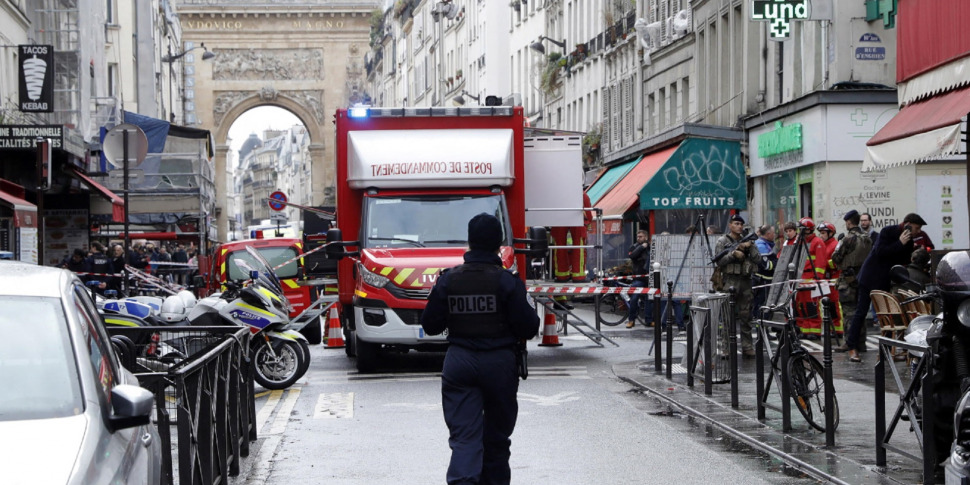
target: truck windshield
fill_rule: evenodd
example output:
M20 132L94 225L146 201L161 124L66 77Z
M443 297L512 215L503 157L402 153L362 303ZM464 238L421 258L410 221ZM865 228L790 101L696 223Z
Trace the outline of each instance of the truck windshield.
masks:
M295 258L298 254L294 248L290 247L271 247L257 247L259 252L267 261L273 267ZM233 261L236 259L243 259L250 263L253 259L244 248L236 251L231 252L226 259L226 267L228 271L228 279L234 281L245 280L250 276L236 266ZM298 275L299 263L296 261L291 261L275 271L279 279L293 278Z
M503 198L498 195L477 196L472 195L446 196L370 197L365 199L364 218L362 222L363 247L467 247L467 222L476 215L483 212L495 215L502 224L503 228L507 228L506 211Z

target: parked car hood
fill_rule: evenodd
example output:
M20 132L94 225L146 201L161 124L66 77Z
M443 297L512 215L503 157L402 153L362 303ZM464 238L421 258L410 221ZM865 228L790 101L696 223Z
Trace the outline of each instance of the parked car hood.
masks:
M80 447L88 425L87 416L81 415L62 418L14 421L0 421L0 433L5 439L0 440L0 471L3 477L0 481L7 483L66 484L75 467Z

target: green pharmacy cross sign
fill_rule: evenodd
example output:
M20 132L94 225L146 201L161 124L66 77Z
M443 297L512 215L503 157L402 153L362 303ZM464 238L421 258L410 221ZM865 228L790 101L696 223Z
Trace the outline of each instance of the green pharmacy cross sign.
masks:
M791 29L790 22L794 20L807 20L810 16L810 5L809 0L752 0L752 20L769 22L769 37L774 40L784 40L789 36Z

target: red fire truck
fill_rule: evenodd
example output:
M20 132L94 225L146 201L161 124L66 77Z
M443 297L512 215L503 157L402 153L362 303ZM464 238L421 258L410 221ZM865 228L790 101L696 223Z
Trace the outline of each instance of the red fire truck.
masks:
M513 247L513 242L529 244L532 250L544 255L546 239L544 228L530 229L527 234L523 116L521 107L488 107L480 108L375 108L336 111L337 194L336 228L329 231L327 241L351 240L328 246L328 257L341 258L338 267L339 300L348 356L356 356L359 371L374 371L383 351L444 350L445 337L425 335L419 320L431 289L440 271L462 263L467 246L467 223L474 215L484 212L497 216L505 228L505 240L500 255L505 266L525 277L525 253L530 249ZM581 207L581 165L575 166L575 207ZM581 210L574 215L581 221Z

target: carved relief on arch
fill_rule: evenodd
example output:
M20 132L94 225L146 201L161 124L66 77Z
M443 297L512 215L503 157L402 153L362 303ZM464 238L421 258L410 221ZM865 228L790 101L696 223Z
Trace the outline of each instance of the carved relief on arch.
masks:
M257 81L280 80L322 80L324 75L324 54L323 49L290 48L284 49L233 49L219 49L219 62L213 64L213 71L212 75L214 80L253 80Z
M213 119L216 126L220 125L228 112L244 101L257 96L261 102L274 101L275 105L280 106L287 110L286 103L281 103L282 99L288 99L290 103L301 107L312 116L313 120L321 126L325 124L325 108L323 104L324 90L286 90L278 91L269 85L257 91L213 91ZM270 95L273 99L265 99Z

